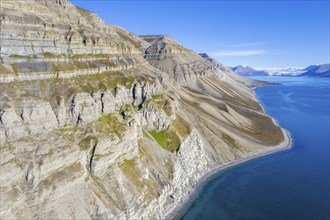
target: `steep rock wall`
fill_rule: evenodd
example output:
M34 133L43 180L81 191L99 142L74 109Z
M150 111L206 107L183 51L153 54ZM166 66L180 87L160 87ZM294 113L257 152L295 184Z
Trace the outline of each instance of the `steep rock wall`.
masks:
M24 55L33 55L45 53L62 54L70 55L79 54L141 54L142 52L134 47L130 42L122 40L115 31L115 30L108 26L96 15L90 12L76 7L69 2L52 0L50 1L16 1L15 4L9 0L3 0L1 10L1 30L0 34L1 44L1 55L9 55L13 54Z
M119 111L124 111L125 105L131 105L140 106L145 101L160 93L160 84L151 84L147 82L135 83L132 84L132 88L127 88L123 86L117 86L114 95L109 91L99 91L91 94L85 93L77 93L69 97L60 96L53 106L48 102L34 98L28 98L24 99L20 102L7 102L3 103L3 107L0 107L0 140L2 144L8 141L15 140L28 135L33 135L54 130L55 129L66 126L85 125L97 120L103 115L107 115ZM134 112L134 117L128 119L127 123L132 124L135 122L142 126L146 126L150 129L162 130L169 126L168 117L164 111L159 111L155 106L148 104L141 111L131 110Z

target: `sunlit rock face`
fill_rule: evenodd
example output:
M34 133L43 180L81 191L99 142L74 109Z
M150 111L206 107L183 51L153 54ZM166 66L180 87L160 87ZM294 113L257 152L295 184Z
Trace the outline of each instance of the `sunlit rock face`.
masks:
M32 218L49 219L77 219L162 218L183 201L204 175L215 168L246 157L273 149L269 146L279 145L284 139L282 130L263 112L251 89L256 83L242 78L220 63L205 55L201 56L181 45L169 37L156 35L139 37L119 27L105 24L97 15L73 5L65 0L42 0L16 1L2 0L1 4L0 123L0 154L1 158L0 193L0 218L28 219Z

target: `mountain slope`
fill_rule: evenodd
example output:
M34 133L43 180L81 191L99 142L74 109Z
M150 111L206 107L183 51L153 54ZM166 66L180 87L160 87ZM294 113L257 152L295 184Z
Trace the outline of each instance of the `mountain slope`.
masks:
M201 76L206 76L214 73L214 69L210 63L205 60L196 53L191 50L184 47L172 39L168 36L162 35L152 35L150 36L142 36L143 39L151 43L151 46L146 50L145 55L146 60L153 66L160 70L169 74L169 77L182 84L187 85L193 86L196 82L197 78Z
M307 71L299 76L314 76L325 77L329 77L330 75L330 64L324 64L320 65L312 65L304 69Z
M0 219L143 219L162 218L182 202L205 174L228 163L285 147L287 139L286 133L263 111L251 88L256 83L239 76L226 67L210 58L203 57L179 44L168 36L137 36L117 26L107 25L93 13L76 7L66 0L41 0L19 1L2 0L1 5L0 121L0 163L1 167L0 184Z

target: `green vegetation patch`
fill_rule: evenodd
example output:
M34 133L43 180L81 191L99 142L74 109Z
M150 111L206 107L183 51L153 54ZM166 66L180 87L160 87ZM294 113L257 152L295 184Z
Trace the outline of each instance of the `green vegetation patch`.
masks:
M70 57L73 59L77 59L88 58L109 58L109 55L107 54L78 54Z
M131 88L133 83L135 82L135 78L133 76L127 75L122 74L124 73L118 72L105 72L101 74L86 75L72 78L70 80L77 83L76 84L78 85L90 84L91 85L98 90L108 90L112 92L114 94L116 90L116 88L120 85L124 86L129 89ZM71 83L71 85L72 85L76 83Z
M60 55L56 55L54 54L49 52L45 52L44 54L43 52L43 56L46 58L55 58L62 57Z
M13 72L8 69L3 65L0 63L0 74L9 75L13 74Z
M132 115L135 111L134 107L132 106L134 105L129 104L125 104L127 105L124 105L121 109L120 113L125 120L133 118L132 117Z
M120 122L116 116L117 115L112 114L108 114L110 115L107 115L100 117L96 125L96 127L97 131L105 133L114 133L121 139L123 138L122 135L125 130L126 130L127 126L126 124Z
M80 149L82 151L89 149L91 146L95 146L98 142L97 138L94 136L90 135L85 138L79 143Z
M11 64L14 72L17 74L19 73L19 65L16 63L12 64Z
M145 154L143 150L142 149L144 146L143 140L141 139L139 139L138 142L138 148L139 156L143 157Z
M121 165L120 163L119 167L121 170L131 181L138 189L143 189L144 185L143 180L141 180L141 177L139 169L135 166L135 162L134 159L130 159L132 160L125 160Z
M167 116L171 116L173 113L172 106L171 108L170 101L162 94L158 94L153 96L144 102L144 106L146 106L150 104L150 103L154 103L156 105L157 109L163 109L167 115Z
M51 67L50 71L54 73L58 72L69 71L73 71L77 70L77 67L71 62L57 62L55 63L54 63Z
M99 159L104 155L100 154L94 154L94 160L99 161L97 160L101 160Z
M77 69L95 69L99 67L95 64L97 63L86 61L73 61L73 62Z
M188 122L181 117L182 116L176 115L176 119L172 124L173 128L177 131L178 135L182 137L182 138L186 138L189 134L191 132L191 128Z
M53 107L57 106L61 96L66 102L72 100L72 96L78 93L83 93L92 94L95 92L108 91L114 94L118 86L127 86L131 85L136 81L140 80L140 78L114 71L112 72L108 71L101 74L88 75L84 75L70 78L55 78L44 80L21 81L17 81L8 83L2 85L2 88L11 99L19 99L19 97L27 96L32 97L38 97L38 99L50 102ZM16 72L16 75L19 71L19 64L13 64L13 68ZM1 66L1 74L5 74L4 73ZM12 70L10 74L15 74Z
M91 92L106 90L111 91L114 95L116 88L120 85L131 88L131 86L135 80L132 76L127 76L119 72L104 72L106 73L90 75L85 75L77 77L73 77L69 80L61 79L54 79L51 86L56 92L58 96L61 92L65 96L70 95L80 92L93 93Z
M170 106L170 105L165 104L163 110L165 111L166 115L170 117L173 113L173 110Z
M181 143L180 140L175 131L171 130L166 130L158 132L155 130L153 130L149 132L158 143L158 144L166 150L170 151L172 153L178 151Z
M117 65L115 63L110 60L106 59L103 59L96 61L97 62L105 65L110 67L114 67Z
M9 56L10 58L19 59L26 59L31 58L29 56L25 56L16 54L13 54Z
M137 166L136 166L134 158L130 160L125 160L121 165L120 163L119 167L122 172L130 181L136 188L137 190L141 190L146 188L144 187L147 186L146 191L144 191L144 201L152 201L158 194L157 186L155 181L150 179L148 180L140 178L142 177L141 172Z
M154 103L158 105L156 106L161 106L162 103L164 103L164 95L162 94L158 94L160 95L155 95L150 98L149 99L145 101L145 105L146 105L150 103Z
M147 139L153 140L147 132L143 129L142 128L143 136L149 138Z
M140 109L140 107L136 105L133 106L133 107L135 111L139 111Z
M69 181L73 179L76 175L81 173L82 169L80 162L75 162L77 163L72 164L61 169L56 172L54 172L49 175L44 179L39 182L37 186L39 190L40 189L46 189L48 188L54 184L59 186L61 184L65 181Z

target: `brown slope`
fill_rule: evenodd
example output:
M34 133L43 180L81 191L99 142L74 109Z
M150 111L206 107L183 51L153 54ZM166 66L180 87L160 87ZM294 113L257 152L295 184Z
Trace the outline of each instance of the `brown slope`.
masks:
M146 58L151 65L165 72L169 75L171 81L177 82L181 86L172 87L176 92L181 102L182 110L187 112L190 116L190 120L195 126L200 128L200 133L210 133L204 136L213 147L220 153L222 148L221 144L225 136L231 140L231 147L239 151L248 152L266 146L273 146L281 143L284 139L284 135L281 129L270 117L266 115L262 108L256 99L252 88L263 83L243 78L232 71L227 67L205 54L201 56L191 50L185 48L181 45L167 36L145 36L141 37L152 45L146 50ZM215 133L214 137L209 135Z

